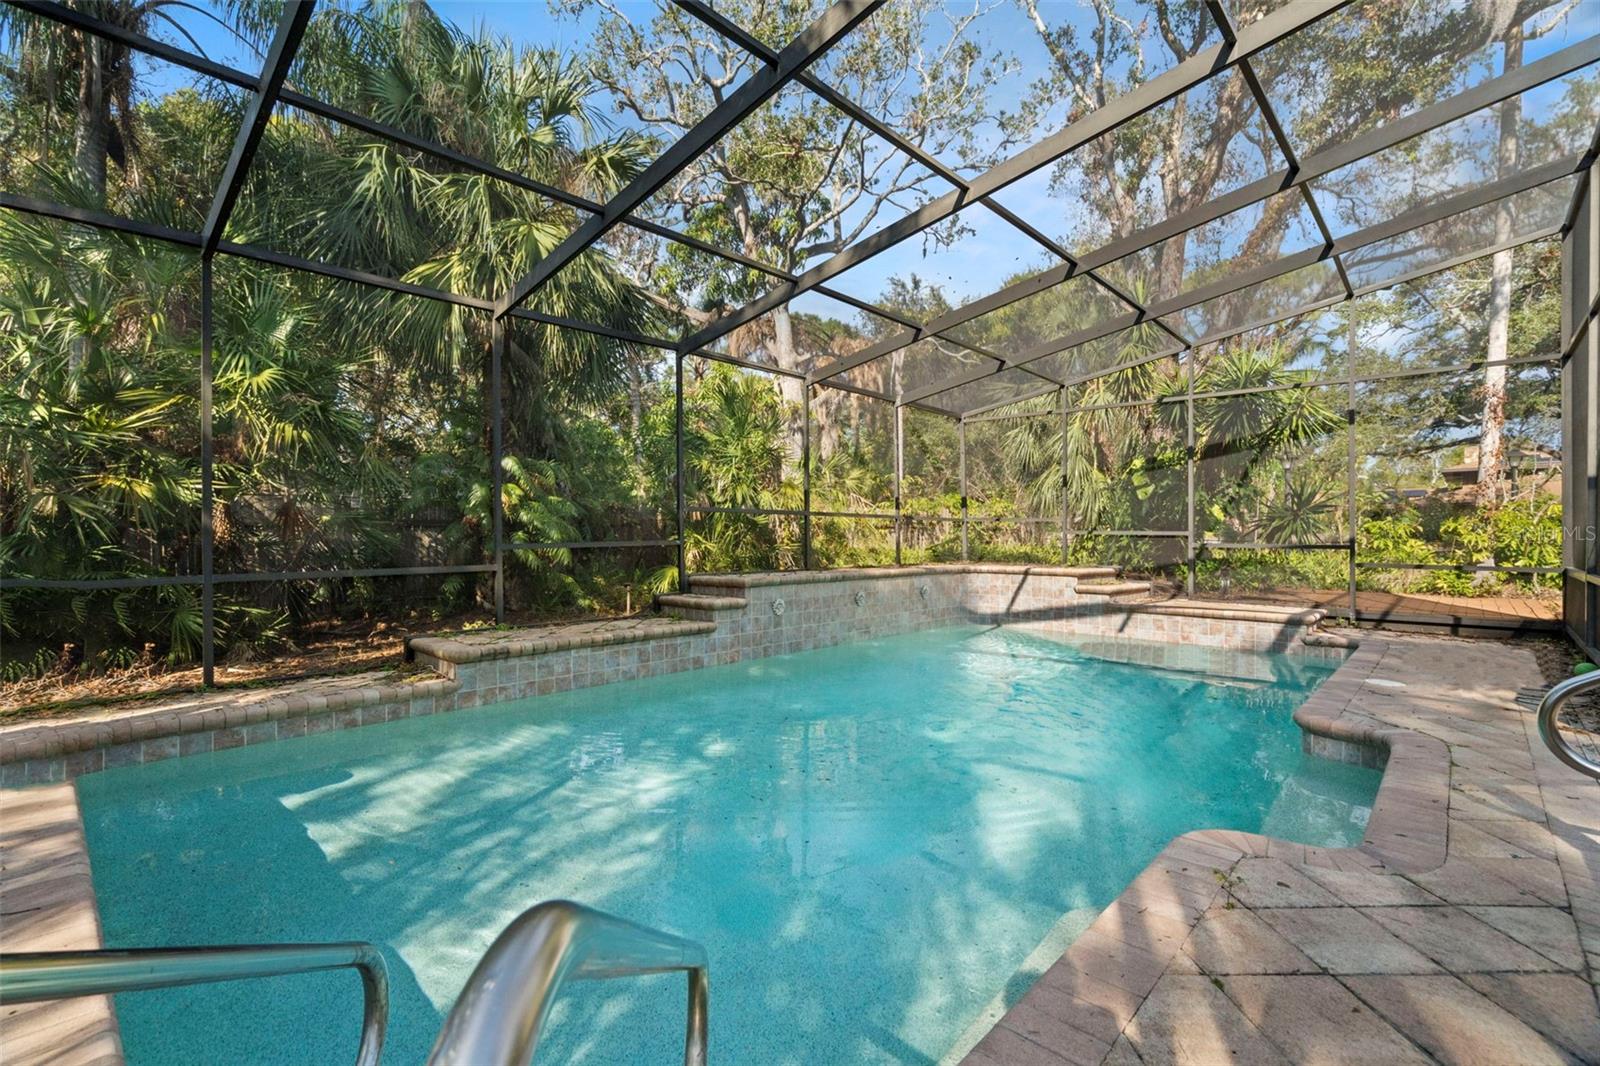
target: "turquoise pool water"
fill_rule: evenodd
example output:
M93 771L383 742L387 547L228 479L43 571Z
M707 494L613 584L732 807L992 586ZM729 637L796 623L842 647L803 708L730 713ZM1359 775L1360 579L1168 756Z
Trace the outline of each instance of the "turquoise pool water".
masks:
M965 626L93 774L78 783L108 945L366 939L384 947L395 992L387 1063L421 1063L460 985L490 940L517 912L542 899L566 897L704 941L712 959L712 1060L726 1064L936 1062L1063 947L1175 835L1201 826L1259 830L1326 845L1358 841L1379 774L1302 756L1291 712L1332 667L1283 656L1236 656L1228 676L1128 666L1096 657L1096 646L1065 644L1016 631ZM357 978L348 973L122 995L116 1006L132 1064L329 1064L353 1057L360 1008ZM678 976L571 986L557 1007L539 1063L669 1063L681 1058L683 985Z

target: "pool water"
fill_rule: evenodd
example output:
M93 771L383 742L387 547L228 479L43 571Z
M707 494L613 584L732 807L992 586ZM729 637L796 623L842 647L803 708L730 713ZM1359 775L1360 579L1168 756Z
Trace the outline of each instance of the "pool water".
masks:
M934 1062L969 1043L1176 834L1203 826L1255 830L1328 846L1359 841L1379 773L1304 756L1290 714L1333 665L1286 656L1231 656L1228 674L1122 665L1081 646L1014 630L972 626L938 630L97 773L78 783L108 946L363 939L383 946L394 990L387 1063L422 1063L454 996L490 940L524 907L561 896L702 941L711 955L711 1058L726 1064ZM360 1011L359 981L349 972L122 995L116 1005L130 1064L335 1063L353 1059ZM681 1062L684 981L679 975L570 985L559 1000L537 1062L633 1064Z

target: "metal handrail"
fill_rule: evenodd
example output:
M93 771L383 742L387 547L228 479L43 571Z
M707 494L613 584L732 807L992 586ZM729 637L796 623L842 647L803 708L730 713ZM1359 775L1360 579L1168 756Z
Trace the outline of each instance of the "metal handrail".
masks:
M667 934L564 900L543 902L522 913L497 937L473 971L444 1024L428 1060L430 1066L526 1066L531 1061L555 994L567 979L599 979L680 971L687 971L688 1002L684 1066L706 1066L709 983L708 963L704 949L697 943Z
M0 1004L12 1004L350 968L360 971L364 1001L357 1066L379 1066L387 1023L389 994L385 963L377 948L361 941L339 943L254 945L16 953L0 956Z
M1551 688L1541 700L1537 713L1537 722L1540 735L1551 752L1566 765L1600 781L1600 764L1588 758L1573 747L1562 737L1555 719L1562 705L1573 695L1600 686L1600 670L1565 679Z

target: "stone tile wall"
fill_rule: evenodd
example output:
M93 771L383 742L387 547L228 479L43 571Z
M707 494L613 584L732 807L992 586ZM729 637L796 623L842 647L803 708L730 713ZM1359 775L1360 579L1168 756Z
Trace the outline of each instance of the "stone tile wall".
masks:
M1312 633L1320 612L1187 601L1134 602L1147 589L1115 580L1112 569L985 565L695 576L690 595L669 597L669 615L413 639L409 654L438 677L400 680L376 674L320 680L261 693L213 693L173 705L60 722L24 723L0 730L0 788L59 782L96 770L486 705L593 686L964 623L1025 625L1045 635L1156 643L1176 648L1228 651L1286 651L1340 658L1337 635Z

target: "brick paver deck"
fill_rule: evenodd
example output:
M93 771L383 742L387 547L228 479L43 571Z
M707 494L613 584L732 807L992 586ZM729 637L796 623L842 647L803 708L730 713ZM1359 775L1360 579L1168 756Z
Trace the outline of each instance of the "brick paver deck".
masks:
M1559 601L1546 601L1524 596L1485 596L1473 597L1417 593L1401 594L1369 590L1356 592L1356 609L1362 621L1380 621L1384 619L1415 619L1469 624L1475 620L1504 624L1531 623L1557 623L1561 617ZM1232 598L1237 602L1273 602L1313 606L1334 612L1347 612L1350 605L1348 589L1328 590L1293 588L1271 595L1240 593Z
M964 1059L968 1066L1061 1066L1066 1063L1169 1064L1267 1063L1340 1064L1458 1063L1491 1066L1600 1062L1600 1022L1595 983L1600 967L1600 785L1560 765L1539 743L1531 712L1516 703L1517 690L1541 682L1532 650L1512 643L1400 638L1367 644L1296 716L1323 732L1390 747L1389 763L1365 844L1359 849L1316 849L1243 833L1208 831L1180 836L1086 931ZM1404 682L1405 688L1370 685L1367 678Z

